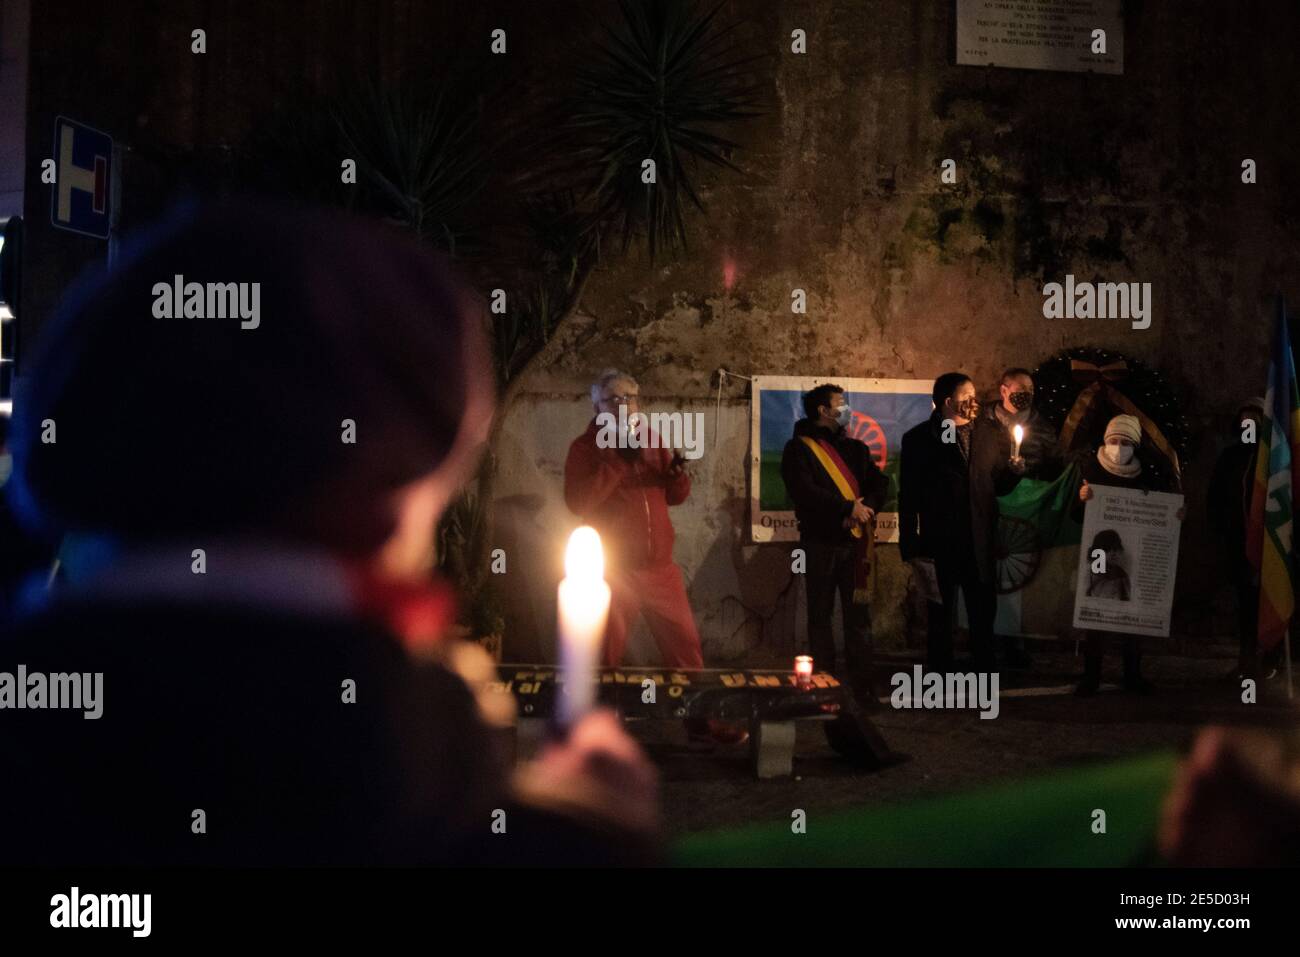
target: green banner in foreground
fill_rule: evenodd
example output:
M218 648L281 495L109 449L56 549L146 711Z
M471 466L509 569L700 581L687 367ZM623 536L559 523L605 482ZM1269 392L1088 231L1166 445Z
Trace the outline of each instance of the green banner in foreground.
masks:
M908 805L809 814L805 834L793 834L790 821L688 835L673 845L670 861L676 866L903 867L1116 867L1157 864L1154 843L1159 812L1178 759L1172 751L1106 764L1059 772L969 794L920 800ZM1105 833L1094 832L1094 810L1105 811Z

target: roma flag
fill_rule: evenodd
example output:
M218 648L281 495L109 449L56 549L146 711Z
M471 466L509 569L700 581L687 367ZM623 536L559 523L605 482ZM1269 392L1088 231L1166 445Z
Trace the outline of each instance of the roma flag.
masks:
M1275 647L1285 635L1295 608L1292 527L1296 485L1295 463L1300 452L1300 394L1297 389L1296 369L1290 345L1285 305L1279 297L1277 327L1260 432L1255 477L1247 535L1247 556L1260 575L1259 647L1263 652Z
M997 604L995 630L1001 635L1055 636L1072 621L1081 527L1070 514L1082 480L1078 463L1071 463L1055 481L1022 478L1011 493L996 500L999 513L996 548Z

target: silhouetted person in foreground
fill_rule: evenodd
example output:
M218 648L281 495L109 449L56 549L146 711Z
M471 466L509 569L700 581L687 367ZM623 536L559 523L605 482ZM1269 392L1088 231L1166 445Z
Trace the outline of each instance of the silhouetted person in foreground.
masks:
M1257 729L1209 727L1200 731L1187 757L1181 762L1163 806L1158 834L1159 849L1165 860L1176 866L1215 867L1300 867L1300 765L1294 744L1294 731L1274 732Z
M437 257L391 228L330 214L234 204L185 208L127 248L115 272L79 283L45 333L15 406L13 489L20 512L50 529L101 540L99 567L85 569L0 643L1 722L1 863L194 864L440 863L634 863L649 859L656 825L655 772L612 715L594 714L512 779L494 744L492 725L508 723L512 703L489 691L493 670L476 647L447 639L455 598L429 575L437 517L473 469L493 411L489 367L477 311ZM32 675L91 675L81 681L35 680ZM51 709L55 697L81 707Z

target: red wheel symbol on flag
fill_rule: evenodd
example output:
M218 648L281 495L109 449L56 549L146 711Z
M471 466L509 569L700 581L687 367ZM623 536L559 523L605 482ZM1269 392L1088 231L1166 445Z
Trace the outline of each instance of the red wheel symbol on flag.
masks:
M883 471L886 467L888 451L886 436L883 430L876 420L868 415L853 410L847 431L850 436L863 442L869 447L876 465Z

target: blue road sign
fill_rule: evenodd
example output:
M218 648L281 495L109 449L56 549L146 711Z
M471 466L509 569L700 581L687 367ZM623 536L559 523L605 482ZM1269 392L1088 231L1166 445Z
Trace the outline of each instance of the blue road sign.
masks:
M112 206L110 185L112 172L113 143L110 135L59 115L55 125L54 153L57 179L52 198L51 221L55 227L100 238L108 238L110 230Z

